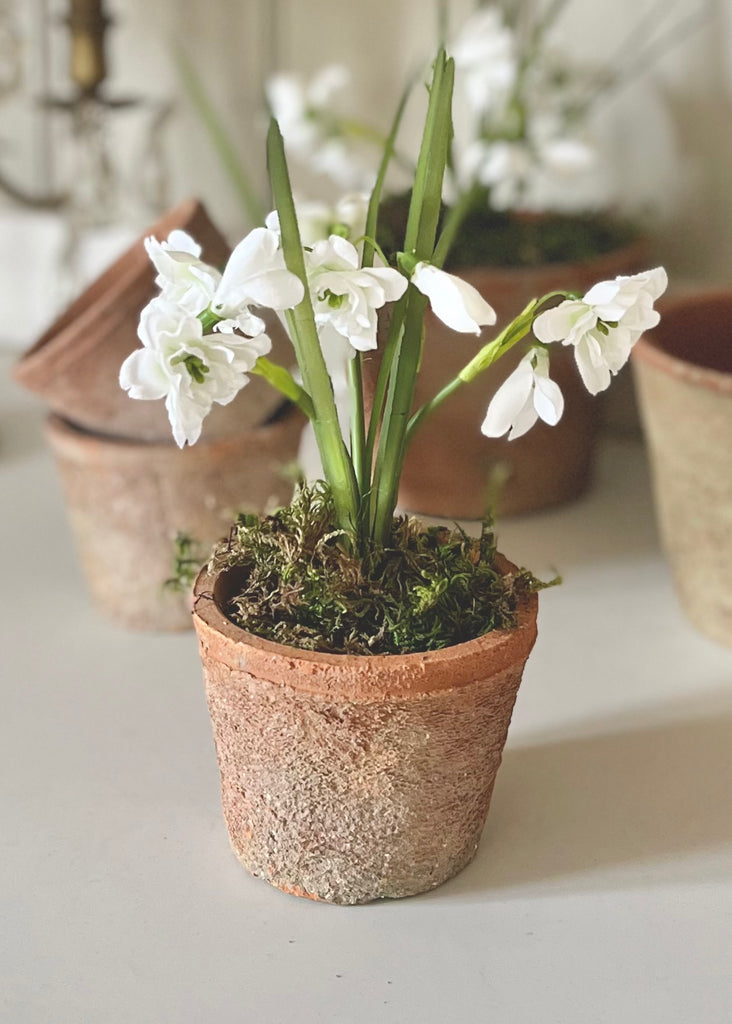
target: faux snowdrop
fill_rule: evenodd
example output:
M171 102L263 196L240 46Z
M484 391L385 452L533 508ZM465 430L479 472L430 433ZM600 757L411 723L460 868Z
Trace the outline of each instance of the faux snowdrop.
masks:
M123 363L120 372L120 384L132 398L147 400L164 398L175 441L181 447L194 444L200 436L203 421L210 411L213 404L228 404L248 382L247 372L253 368L259 357L268 353L271 347L271 339L264 333L253 339L225 337L221 335L205 334L201 321L162 296L152 300L142 312L138 330L143 347L132 352Z
M406 289L408 283L401 273L389 267L375 267L361 268L358 251L348 240L332 234L329 239L318 242L307 255L307 272L317 327L328 326L348 341L354 350L367 351L377 348L377 311L387 302L395 301L401 297Z
M450 49L454 59L459 78L463 83L468 100L475 111L483 113L505 102L515 83L518 70L518 62L513 32L505 25L502 12L497 6L489 5L479 11L466 21Z
M295 200L297 219L302 245L313 246L316 242L326 239L332 234L339 235L354 243L364 235L369 197L368 193L354 192L343 196L333 205L320 201ZM280 229L277 211L273 211L266 217L265 224L267 228L278 233Z
M188 313L195 316L207 308L212 300L221 278L219 271L201 260L201 247L183 230L173 230L164 242L151 236L145 239L145 248L157 272L156 283L167 300L178 305Z
M549 376L549 355L543 348L533 347L521 360L516 368L499 388L490 403L481 430L487 437L500 437L508 432L508 439L513 440L523 435L540 419L554 427L563 414L564 400L558 385Z
M302 282L286 268L278 233L262 226L251 231L233 250L211 302L211 308L216 315L222 318L216 329L228 332L238 329L250 336L261 334L266 327L262 319L251 312L252 305L281 310L295 306L302 300L304 293Z
M458 332L481 334L481 326L496 324L496 312L474 287L457 276L446 272L428 262L422 261L415 265L411 275L411 283L429 299L432 310L436 316L452 329Z
M659 320L659 315L652 305L667 288L667 276L664 268L660 267L650 271L630 276L619 276L613 281L604 281L594 286L580 299L567 299L558 306L539 315L533 325L534 335L543 343L561 342L564 346L573 346L576 363L586 389L594 395L606 389L614 376L627 361L633 346L643 332L655 326Z

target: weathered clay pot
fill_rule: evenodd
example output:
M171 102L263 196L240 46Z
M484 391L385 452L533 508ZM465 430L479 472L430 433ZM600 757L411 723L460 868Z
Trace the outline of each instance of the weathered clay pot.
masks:
M658 328L644 336L634 348L632 360L650 458L657 511L662 540L685 612L701 631L732 647L732 326L732 291L692 295L667 305Z
M558 345L552 355L552 374L565 396L565 413L557 426L550 427L540 422L521 438L514 441L485 438L479 431L490 399L526 351L521 346L446 402L421 427L410 446L402 475L399 503L403 509L439 517L477 519L485 514L491 482L497 468L504 479L497 511L503 515L512 515L566 502L581 495L588 483L597 429L597 405L582 386L571 352ZM581 264L549 264L533 268L461 268L455 272L479 290L497 311L499 330L533 298L557 289L585 291L595 282L638 270L644 259L645 245L639 242ZM416 393L415 408L431 398L474 356L481 342L473 335L459 334L449 329L428 310L425 323L425 347ZM367 386L374 381L377 356L364 359ZM487 327L483 333L483 343L493 336Z
M523 668L536 637L537 598L533 596L519 614L519 626L436 652L398 656L356 656L310 653L260 639L232 624L221 611L232 587L230 574L215 578L204 570L196 583L194 612L221 775L223 810L234 852L250 872L289 893L340 904L364 903L378 898L407 896L434 888L460 871L474 857L485 821Z
M174 443L140 443L102 437L86 432L53 415L48 420L47 435L56 457L67 499L68 513L89 590L99 610L119 623L132 629L175 630L191 627L191 596L163 586L173 573L175 536L179 531L194 537L203 559L214 542L226 534L238 510L261 511L270 504L283 504L291 498L292 486L280 473L281 467L295 458L304 418L293 412L270 424L226 438L203 438L194 446L179 450Z
M171 428L162 402L132 401L119 385L119 370L126 356L139 346L137 327L140 311L156 293L155 272L145 250L142 237L73 302L17 364L13 375L20 383L43 397L52 411L86 429L110 436L149 441L169 441ZM206 422L207 437L222 436L262 423L278 406L279 396L262 380L254 377L244 393L227 406L215 406ZM224 265L230 249L198 200L191 199L176 207L144 233L163 240L174 228L186 230L203 246L203 258L215 266ZM290 348L278 323L273 317L271 321L273 341L283 350ZM278 361L289 361L288 351L274 355Z

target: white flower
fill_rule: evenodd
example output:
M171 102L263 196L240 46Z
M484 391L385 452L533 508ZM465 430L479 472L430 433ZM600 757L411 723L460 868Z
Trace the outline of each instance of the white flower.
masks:
M489 405L481 430L484 435L491 437L499 437L510 431L507 439L512 440L524 435L540 418L549 425L556 425L563 413L564 399L558 386L549 376L549 357L545 349L535 348L523 357L516 368L496 392Z
M303 300L304 290L302 282L286 268L278 233L260 226L251 231L233 250L211 301L212 310L223 318L216 329L229 333L237 328L249 336L261 334L265 328L264 322L250 311L251 305L280 310L293 307Z
M486 6L466 21L450 49L455 61L458 77L462 79L469 102L476 112L483 114L502 105L510 93L516 81L518 66L514 36L511 30L504 24L502 11L497 6Z
M185 443L194 444L200 436L203 421L214 403L227 404L248 382L247 371L251 370L259 357L270 351L271 342L266 333L252 339L224 338L220 335L204 335L200 320L160 296L150 302L142 312L137 333L144 346L132 352L123 363L120 372L120 384L132 398L147 400L164 398L175 441L181 448Z
M411 277L412 284L420 291L429 298L431 307L435 315L452 329L459 332L481 334L481 325L491 325L496 323L496 313L475 288L455 275L446 272L426 262L419 262L415 267Z
M316 242L326 239L333 233L342 235L352 242L362 237L365 231L369 194L364 192L354 192L344 196L333 206L321 201L295 200L296 213L302 244L308 246L313 246ZM274 232L280 233L279 219L277 211L272 211L265 220L266 227Z
M465 150L460 163L461 179L468 184L474 180L491 189L491 206L496 209L507 209L518 205L522 198L530 175L534 169L536 161L529 145L523 140L510 141L500 140L489 142L478 139L471 143Z
M166 241L161 242L152 236L145 239L145 248L158 273L155 282L168 300L177 304L194 316L208 307L222 275L217 270L200 260L201 248L188 234L181 230L173 230Z
M358 252L352 244L340 236L331 235L329 239L317 242L310 253L306 253L307 272L317 326L328 325L350 342L354 349L364 351L376 348L377 312L387 301L394 301L401 297L407 286L407 281L397 270L387 267L360 268Z
M668 281L664 268L660 267L650 271L630 276L619 276L613 281L604 281L594 286L579 300L566 300L556 307L539 315L533 323L534 335L545 344L558 341L574 347L575 359L582 379L589 392L594 395L606 389L612 378L628 360L632 347L643 332L655 326L660 319L652 304L665 291Z

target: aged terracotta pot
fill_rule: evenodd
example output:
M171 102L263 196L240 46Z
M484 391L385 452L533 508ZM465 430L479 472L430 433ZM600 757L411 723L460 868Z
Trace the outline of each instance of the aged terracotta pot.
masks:
M154 282L155 272L143 246L143 236L73 302L17 364L13 375L22 384L42 397L52 411L88 430L111 436L148 441L169 441L170 428L163 402L132 401L119 385L119 370L126 356L139 346L137 327L140 311L157 292ZM215 405L206 423L208 437L222 436L262 423L277 407L280 397L262 380L255 377L242 395L226 406ZM144 233L163 239L175 228L188 231L203 247L203 258L217 267L226 263L230 249L198 200L190 199L172 210ZM275 317L267 321L279 351L273 358L287 362L290 358L289 346Z
M399 656L355 656L312 653L262 640L232 624L221 611L232 589L231 573L215 577L204 570L196 583L194 612L221 776L223 810L234 852L249 871L288 893L340 904L364 903L378 898L407 896L434 888L460 871L474 857L485 821L523 668L536 637L537 600L535 594L520 611L518 626L440 651Z
M191 596L163 587L173 570L175 536L179 531L194 537L203 554L226 533L237 510L260 511L271 504L283 504L291 498L292 486L280 473L282 466L295 459L304 418L295 411L270 424L225 438L203 438L194 446L179 450L174 443L140 443L102 437L84 431L52 414L47 423L47 436L56 457L67 500L68 513L86 580L95 604L104 614L130 629L175 630L191 627Z
M685 612L699 630L732 647L732 326L732 291L691 295L666 306L659 326L636 343L632 358L652 472L657 514L663 544Z
M497 468L504 479L497 511L503 515L513 515L562 503L577 498L588 486L598 419L597 404L582 386L571 352L558 346L552 356L552 373L565 397L565 413L557 426L550 427L540 422L525 435L515 441L485 438L479 431L490 399L526 351L520 347L448 401L422 425L409 449L402 476L399 503L406 510L438 517L476 519L485 514L492 477ZM533 268L460 268L455 272L479 290L497 311L499 330L532 299L555 289L585 291L595 282L638 270L644 261L645 243L638 242L584 263L549 264ZM425 346L414 407L429 399L473 357L480 343L476 336L459 334L449 329L428 310L425 322ZM367 388L374 383L377 356L364 359ZM493 336L485 328L484 341Z

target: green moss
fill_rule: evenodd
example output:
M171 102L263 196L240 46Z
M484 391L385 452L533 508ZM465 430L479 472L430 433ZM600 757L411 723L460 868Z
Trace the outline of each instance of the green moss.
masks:
M453 270L468 266L530 267L548 263L583 262L631 243L640 235L637 225L607 213L518 215L514 213L493 211L484 205L471 210L453 244L447 268ZM380 243L390 259L402 244L408 206L408 194L386 199L381 209L378 234Z
M480 538L470 538L462 531L440 527L424 528L416 519L395 518L390 544L358 558L348 552L342 531L336 530L333 503L323 484L300 488L290 505L266 517L240 516L226 541L216 548L210 564L214 571L236 569L238 589L224 610L232 621L258 636L302 649L354 654L406 653L433 650L466 641L492 630L515 626L517 606L528 593L544 586L525 570L504 577L495 565L495 539L489 520L484 523Z

